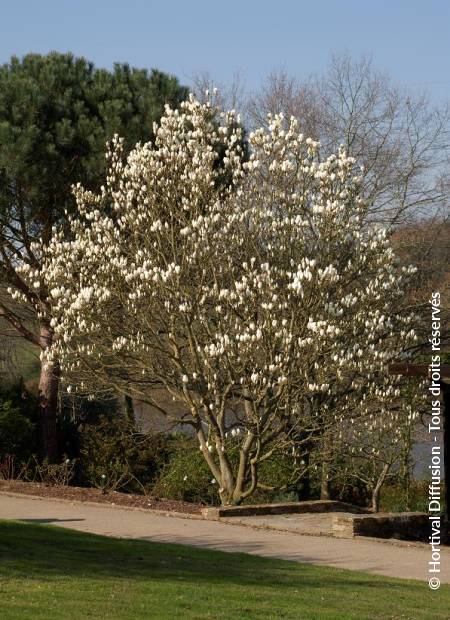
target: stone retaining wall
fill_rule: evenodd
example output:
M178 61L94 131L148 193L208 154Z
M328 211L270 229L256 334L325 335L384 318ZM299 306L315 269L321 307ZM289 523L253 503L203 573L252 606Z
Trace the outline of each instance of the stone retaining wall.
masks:
M216 520L220 518L271 515L325 512L346 512L367 514L369 510L343 502L331 500L313 500L315 501L292 502L269 504L261 504L237 506L230 506L210 507L202 509L202 514L205 519Z
M427 513L413 512L405 513L381 513L366 515L334 515L332 522L332 533L334 537L341 538L352 538L356 536L367 536L381 538L395 538L409 540L427 540L430 532L429 519Z

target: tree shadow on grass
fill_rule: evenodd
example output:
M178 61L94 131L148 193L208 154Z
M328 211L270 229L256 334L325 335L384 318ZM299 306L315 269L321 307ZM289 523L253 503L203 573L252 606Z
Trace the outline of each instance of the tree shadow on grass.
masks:
M195 547L104 537L51 526L36 524L49 520L37 519L29 523L0 521L0 570L5 576L24 575L29 579L51 579L57 576L92 578L123 578L137 580L181 580L197 584L206 583L211 586L227 583L242 586L264 586L285 591L295 588L339 588L343 595L346 590L350 596L356 587L368 588L372 591L388 587L401 590L412 586L407 582L336 569L304 565L286 561L268 559L240 553L231 553L200 549Z

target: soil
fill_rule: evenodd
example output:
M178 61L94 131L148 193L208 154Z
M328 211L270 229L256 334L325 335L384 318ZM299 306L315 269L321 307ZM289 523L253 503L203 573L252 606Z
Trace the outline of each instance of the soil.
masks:
M42 483L18 481L0 481L0 490L43 497L56 498L86 502L95 502L119 506L134 507L143 509L190 514L199 514L203 505L181 501L170 500L149 496L123 493L115 491L104 493L99 489L59 485L49 485Z

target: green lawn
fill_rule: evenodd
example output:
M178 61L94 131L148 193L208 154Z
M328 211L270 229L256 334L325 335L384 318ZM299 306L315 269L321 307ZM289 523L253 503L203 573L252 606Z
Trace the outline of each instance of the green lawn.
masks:
M391 579L354 572L265 559L242 554L215 552L184 546L112 539L34 523L0 522L0 619L5 620L81 620L85 618L145 620L171 619L209 619L213 620L254 619L330 620L351 619L448 619L450 615L450 587L444 585L438 592L431 592L425 583Z

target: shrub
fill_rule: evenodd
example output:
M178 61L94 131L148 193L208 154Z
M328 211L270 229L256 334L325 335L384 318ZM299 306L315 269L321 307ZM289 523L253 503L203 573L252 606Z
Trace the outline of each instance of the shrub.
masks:
M381 491L380 506L382 512L394 512L415 511L428 512L428 486L431 480L416 480L412 479L409 489L409 496L407 496L404 486L401 483L385 485Z
M30 460L32 454L36 452L37 446L36 436L37 406L37 399L25 387L21 379L14 384L3 384L0 388L0 477L4 479L13 479L21 476L24 470L24 463Z
M80 425L78 438L79 444L79 452L77 482L100 488L104 491L119 490L134 492L148 492L168 458L167 438L161 433L150 435L140 432L130 420L119 412L113 411L109 414L101 414L96 421Z
M207 505L215 505L220 504L217 483L213 480L209 469L194 439L180 435L173 436L169 443L170 449L170 456L167 464L164 468L153 489L155 495L167 498L201 503ZM274 489L259 489L242 503L269 503L279 501L297 501L299 497L300 482L295 478L294 459L289 455L278 451L273 454L272 458L262 462L259 471L259 479L261 483ZM234 466L239 457L238 448L229 450L229 454Z
M212 505L216 505L220 503L216 481L212 479L210 472L196 441L182 435L174 435L169 441L170 457L153 488L153 494L160 497Z
M68 459L65 455L61 463L49 463L46 458L41 462L34 456L22 467L23 477L25 481L39 482L48 485L61 485L68 486L74 477L76 461Z
M281 451L275 451L271 457L261 463L258 475L259 482L268 487L275 487L272 489L259 489L244 503L266 503L281 502L298 501L302 490L302 483L297 476L295 466L295 462L291 455Z
M9 455L14 457L18 461L29 459L35 447L34 438L34 434L35 426L27 416L22 413L19 407L14 404L10 399L5 401L0 401L0 459L3 460Z

